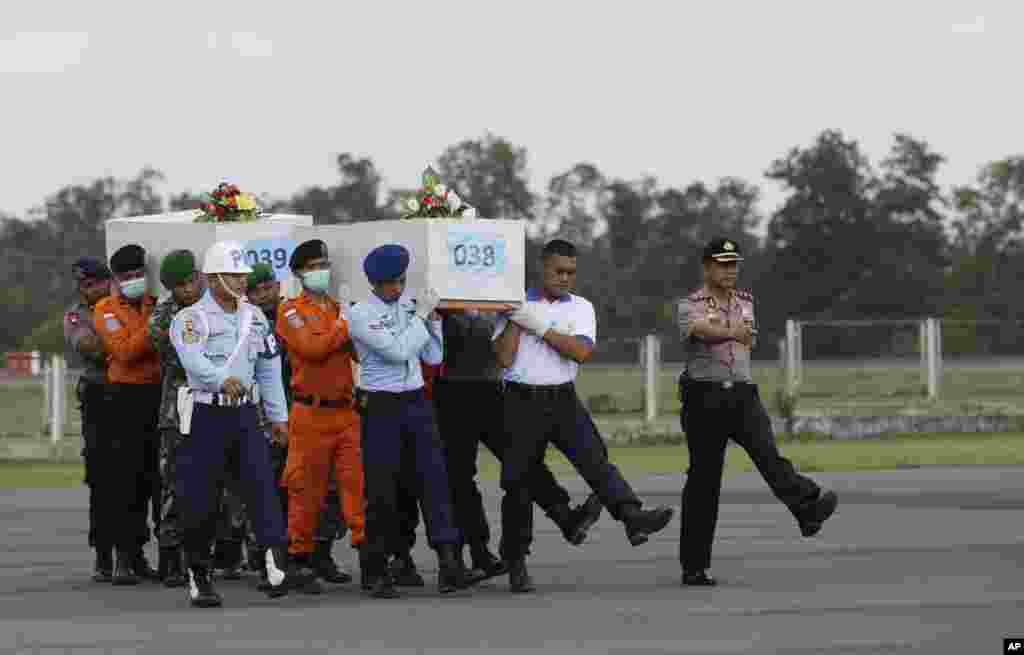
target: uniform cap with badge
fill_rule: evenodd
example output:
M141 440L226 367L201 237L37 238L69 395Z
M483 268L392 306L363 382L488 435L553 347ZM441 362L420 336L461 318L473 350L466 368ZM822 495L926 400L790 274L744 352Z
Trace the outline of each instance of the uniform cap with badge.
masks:
M374 284L396 280L406 272L410 261L409 251L404 247L397 244L386 244L373 249L365 258L363 267L369 281Z
M704 249L703 254L703 258L705 261L710 259L720 263L733 262L740 262L744 260L739 246L736 242L726 238L717 238L710 241Z

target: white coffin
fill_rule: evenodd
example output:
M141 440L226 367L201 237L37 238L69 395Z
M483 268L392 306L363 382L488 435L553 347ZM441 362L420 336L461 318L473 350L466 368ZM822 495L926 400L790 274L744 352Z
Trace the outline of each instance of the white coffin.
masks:
M297 242L315 238L322 239L328 246L332 267L332 286L348 285L352 300L360 300L370 295L371 289L363 269L363 262L369 252L380 245L394 243L404 246L410 251L410 263L407 273L407 287L412 294L430 286L438 292L445 306L472 306L485 307L496 304L517 304L525 301L525 225L522 221L478 219L410 219L406 220L372 221L335 225L323 225L296 229Z
M106 246L108 259L123 245L138 244L147 251L146 267L149 292L156 296L167 295L159 279L160 264L165 255L176 249L187 249L193 252L201 269L205 253L209 246L218 241L235 240L246 246L246 256L249 262L262 261L269 263L286 290L296 288L297 284L290 272L288 261L297 244L295 233L300 228L313 227L313 216L275 214L265 215L257 221L241 223L193 223L196 211L191 210L161 214L113 219L106 222Z

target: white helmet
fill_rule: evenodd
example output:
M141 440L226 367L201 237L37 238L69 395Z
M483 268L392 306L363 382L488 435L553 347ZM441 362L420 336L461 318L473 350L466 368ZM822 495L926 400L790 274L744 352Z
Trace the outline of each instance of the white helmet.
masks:
M206 250L203 270L205 274L223 273L228 274L248 274L253 271L246 261L245 248L239 241L220 241L213 244Z

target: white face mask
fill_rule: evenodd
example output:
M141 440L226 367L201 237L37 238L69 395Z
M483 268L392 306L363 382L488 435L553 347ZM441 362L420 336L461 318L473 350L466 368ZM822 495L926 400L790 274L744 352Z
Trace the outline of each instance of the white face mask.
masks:
M330 277L330 269L322 269L320 270L309 271L302 274L302 282L307 289L315 293L325 293L329 287Z
M140 298L145 294L147 282L144 277L125 281L120 283L121 294L130 300L136 300Z

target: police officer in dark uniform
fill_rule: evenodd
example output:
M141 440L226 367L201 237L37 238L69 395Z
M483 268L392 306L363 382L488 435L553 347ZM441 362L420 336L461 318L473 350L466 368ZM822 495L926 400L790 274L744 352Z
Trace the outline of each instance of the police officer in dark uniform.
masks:
M557 239L548 243L542 251L543 285L527 292L526 302L496 325L494 346L498 362L504 369L505 392L504 399L505 448L502 462L501 485L503 490L501 555L509 564L510 587L512 592L532 592L535 588L525 564L533 534L532 504L537 477L542 470L547 443L553 443L576 467L614 519L623 522L629 543L636 546L646 542L651 535L665 528L674 513L669 506L646 510L626 480L608 458L607 448L574 390L579 365L591 357L596 338L596 319L593 305L583 297L570 293L576 279L577 253L573 244Z
M753 295L736 289L739 264L743 259L737 242L724 238L715 238L703 250L704 285L678 302L679 333L686 347L686 365L679 382L682 402L681 424L686 436L690 465L682 495L682 518L679 556L685 586L711 586L717 583L708 573L719 504L722 476L727 443L731 437L746 451L777 498L791 510L804 537L814 536L835 510L838 501L835 492L823 490L813 481L802 475L778 452L769 418L751 377L750 356L756 337Z
M75 262L72 269L79 297L64 314L64 336L73 367L83 369L76 390L80 406L83 441L82 454L85 466L85 483L89 488L89 520L88 543L96 552L93 580L99 582L111 582L113 575L113 544L97 542L96 526L97 498L94 483L97 463L95 455L100 427L107 370L107 356L101 340L94 329L93 310L98 301L109 294L111 274L106 264L100 260L86 257Z

